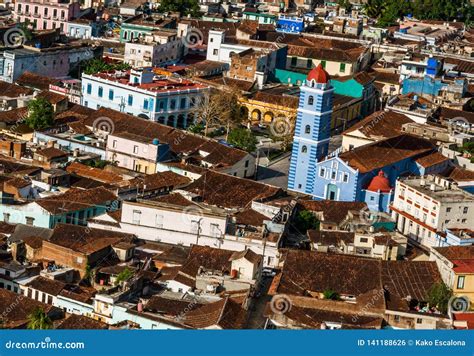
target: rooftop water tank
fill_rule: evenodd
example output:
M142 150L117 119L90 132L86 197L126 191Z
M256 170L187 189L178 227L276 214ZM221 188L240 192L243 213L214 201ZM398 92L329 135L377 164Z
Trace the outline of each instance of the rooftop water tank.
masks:
M156 138L154 138L152 142L154 146L155 145L159 145L159 140Z

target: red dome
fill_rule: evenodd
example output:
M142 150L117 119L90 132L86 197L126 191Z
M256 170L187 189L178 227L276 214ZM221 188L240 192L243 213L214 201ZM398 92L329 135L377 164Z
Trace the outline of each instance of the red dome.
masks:
M307 79L308 81L313 80L314 80L319 84L327 84L329 81L329 75L325 70L321 64L320 63L317 67L312 69L308 74Z
M376 192L378 191L385 192L389 192L393 189L390 186L389 180L386 178L382 170L380 170L377 176L374 177L368 187L367 190Z

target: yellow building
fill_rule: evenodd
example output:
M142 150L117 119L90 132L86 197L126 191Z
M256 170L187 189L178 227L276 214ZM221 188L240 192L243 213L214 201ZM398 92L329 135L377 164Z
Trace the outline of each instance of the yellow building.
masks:
M453 294L456 296L464 296L470 299L470 305L471 309L474 309L474 258L469 260L453 260L454 265L453 270L454 277Z
M297 111L299 100L299 88L295 87L280 86L272 89L257 91L252 97L244 97L239 100L243 108L243 115L248 117L249 122L253 125L259 124L270 125L277 118L285 118L290 124L292 133L296 121ZM331 125L331 130L333 131L346 129L361 118L362 99L338 94L334 94L333 111Z

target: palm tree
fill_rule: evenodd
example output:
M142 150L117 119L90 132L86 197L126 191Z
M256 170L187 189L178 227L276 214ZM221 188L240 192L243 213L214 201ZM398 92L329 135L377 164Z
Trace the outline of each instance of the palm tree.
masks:
M27 328L29 329L36 330L40 330L51 329L53 324L51 320L45 312L41 307L37 307L33 312L28 315L28 323Z

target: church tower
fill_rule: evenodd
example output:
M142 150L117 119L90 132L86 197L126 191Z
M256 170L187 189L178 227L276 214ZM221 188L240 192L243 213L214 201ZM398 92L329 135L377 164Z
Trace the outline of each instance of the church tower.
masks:
M291 160L288 181L288 189L294 191L308 194L312 194L314 181L316 176L316 162L328 155L332 111L333 103L333 89L330 84L329 75L320 64L309 72L305 82L300 88L299 106L297 112Z

